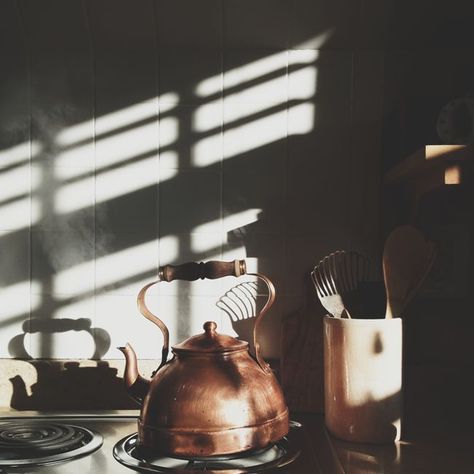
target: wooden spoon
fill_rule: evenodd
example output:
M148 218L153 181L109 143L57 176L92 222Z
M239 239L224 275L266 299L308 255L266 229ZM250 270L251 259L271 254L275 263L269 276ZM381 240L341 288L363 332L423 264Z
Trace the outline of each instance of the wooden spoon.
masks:
M401 316L403 311L422 285L434 262L436 255L435 243L426 241L422 233L412 226L404 225L393 230L389 235L385 243L383 255L383 269L387 300L386 312L385 317L389 319Z

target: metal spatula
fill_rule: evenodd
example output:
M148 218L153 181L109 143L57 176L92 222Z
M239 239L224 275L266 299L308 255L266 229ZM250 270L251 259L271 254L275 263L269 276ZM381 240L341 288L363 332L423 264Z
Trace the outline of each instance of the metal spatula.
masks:
M343 250L338 250L325 257L315 267L311 275L320 301L327 311L335 317L343 317L344 315L350 318L354 309L358 314L360 305L358 299L357 288L360 282L368 280L369 268L369 262L367 258L355 252L347 252Z

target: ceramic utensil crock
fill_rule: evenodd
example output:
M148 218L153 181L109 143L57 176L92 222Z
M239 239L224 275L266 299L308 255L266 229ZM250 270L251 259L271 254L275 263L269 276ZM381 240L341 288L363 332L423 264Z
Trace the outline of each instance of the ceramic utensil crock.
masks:
M390 319L348 319L325 316L324 321L324 370L325 392L325 423L330 432L337 437L351 442L372 443L390 443L400 439L402 407L402 320L398 318Z

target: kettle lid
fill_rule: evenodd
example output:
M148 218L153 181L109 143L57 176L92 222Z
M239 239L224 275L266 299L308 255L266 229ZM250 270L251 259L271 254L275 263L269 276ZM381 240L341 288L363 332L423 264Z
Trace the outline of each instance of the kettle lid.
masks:
M224 352L228 352L247 349L249 343L227 335L219 334L216 332L217 324L213 321L208 321L203 325L204 333L193 336L180 343L173 346L173 351L194 352L201 352L210 353L215 352L219 353Z

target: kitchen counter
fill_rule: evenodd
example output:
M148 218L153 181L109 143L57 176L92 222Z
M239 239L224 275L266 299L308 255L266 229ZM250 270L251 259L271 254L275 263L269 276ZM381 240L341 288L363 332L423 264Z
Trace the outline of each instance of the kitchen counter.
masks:
M293 418L303 423L312 441L315 453L323 473L378 474L395 474L399 473L414 474L422 473L431 474L466 474L474 472L474 434L451 433L444 435L439 434L431 436L426 435L421 438L401 441L390 445L380 445L358 444L341 441L329 434L325 428L323 415L309 415L294 415Z

